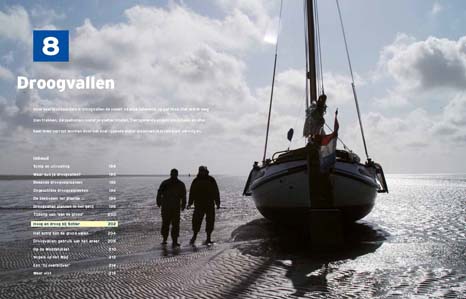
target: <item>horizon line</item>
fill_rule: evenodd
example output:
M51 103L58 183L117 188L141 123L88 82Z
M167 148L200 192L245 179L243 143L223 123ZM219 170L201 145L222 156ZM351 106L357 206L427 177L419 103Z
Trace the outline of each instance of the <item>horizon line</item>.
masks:
M116 176L111 176L104 174L83 174L77 177L59 176L53 177L49 176L37 177L30 174L0 174L0 180L15 180L38 179L36 180L53 178L56 179L67 179L90 178L110 178ZM414 173L410 172L404 173L397 172L395 173L387 173L387 175L466 175L466 172L432 172ZM122 174L117 174L116 177L169 177L171 174L137 174L126 173ZM187 177L196 176L197 173L184 173L177 176ZM217 176L245 176L247 175L229 174L214 174Z

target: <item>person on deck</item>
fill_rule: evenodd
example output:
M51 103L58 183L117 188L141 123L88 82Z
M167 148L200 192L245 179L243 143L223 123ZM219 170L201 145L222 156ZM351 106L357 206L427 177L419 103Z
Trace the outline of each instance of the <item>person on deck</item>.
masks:
M314 141L314 139L326 134L323 128L325 122L324 115L326 112L327 105L326 104L326 100L327 98L325 94L319 96L317 101L311 103L311 105L306 111L306 119L303 131L303 136L307 138L310 141Z
M172 169L170 173L170 178L162 182L157 193L157 206L161 207L162 223L161 233L163 237L162 245L166 245L171 224L171 230L172 244L173 248L181 246L178 242L180 218L180 210L183 211L186 206L186 188L184 183L178 179L178 169Z
M208 174L209 172L206 166L200 166L197 177L193 181L190 188L188 207L189 209L194 203L194 209L192 221L193 236L190 241L190 245L194 245L197 237L197 235L200 230L204 216L206 217L206 230L207 238L204 244L208 245L212 243L211 234L214 228L215 216L215 205L219 210L220 206L220 197L217 184L214 178Z

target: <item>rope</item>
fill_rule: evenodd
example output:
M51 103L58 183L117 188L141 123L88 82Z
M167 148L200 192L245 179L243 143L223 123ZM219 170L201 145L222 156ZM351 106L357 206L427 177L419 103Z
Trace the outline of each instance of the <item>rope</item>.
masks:
M304 37L305 45L305 54L306 68L305 73L306 71L305 78L305 90L306 96L305 94L306 105L306 109L308 109L310 105L309 98L309 81L307 75L309 72L309 68L308 47L308 38L307 17L307 13L306 15L307 7L307 1L303 0L304 12L304 31L305 39Z
M353 151L345 144L341 138L337 136L337 140L341 142L345 150L347 150L351 152ZM325 122L326 127L331 131L332 131L331 127L326 123Z
M280 5L279 18L278 23L277 36L275 48L275 52L276 56L278 52L278 45L280 34L279 35L280 31L282 15L283 4L283 0L281 0Z
M352 80L352 82L354 82L354 78L353 73L351 61L349 53L349 51L346 36L344 25L343 21L340 7L339 2L339 0L336 0L337 9L338 9L339 18L343 36L345 47L347 57L350 73Z
M369 161L370 159L368 153L363 127L360 112L359 105L356 91L353 73L351 61L350 57L349 52L346 36L343 20L339 3L339 0L336 0L336 3L340 21L346 52L349 68L352 81L351 86L352 86L353 94L356 106L357 113L360 127L361 134L365 151L366 156Z
M263 158L263 162L265 162L267 150L268 143L268 139L270 127L271 114L272 110L273 96L274 86L275 80L276 68L278 52L278 47L279 35L281 23L282 12L283 4L283 0L281 0L280 7L279 18L278 27L277 38L275 47L274 66L273 71L273 75L271 89L270 102L269 104L268 117L265 142Z
M318 8L318 1L314 0L315 13L316 27L316 35L317 53L319 68L319 79L321 83L321 94L324 94L324 80L323 73L322 52L321 48L320 29L319 17Z

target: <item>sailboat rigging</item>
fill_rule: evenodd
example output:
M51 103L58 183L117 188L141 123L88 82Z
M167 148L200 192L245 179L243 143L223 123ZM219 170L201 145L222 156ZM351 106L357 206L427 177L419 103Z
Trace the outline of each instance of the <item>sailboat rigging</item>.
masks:
M369 157L361 119L348 47L339 4L336 0L339 14L352 81L352 87L363 141L367 159L365 163L361 163L359 156L348 150L344 143L344 150L336 150L336 142L338 135L338 123L335 115L335 124L333 133L325 136L323 129L325 122L323 118L326 107L326 96L324 92L322 58L318 17L317 0L304 0L305 41L306 57L306 120L304 132L309 141L305 147L277 152L267 159L267 146L271 116L277 57L278 41L275 48L274 69L265 143L262 164L255 162L247 180L243 193L248 196L252 196L258 210L266 217L274 221L292 223L310 216L309 209L329 208L341 210L345 221L355 221L367 215L373 208L377 193L389 192L381 165L372 161ZM281 1L280 12L280 22L283 3Z

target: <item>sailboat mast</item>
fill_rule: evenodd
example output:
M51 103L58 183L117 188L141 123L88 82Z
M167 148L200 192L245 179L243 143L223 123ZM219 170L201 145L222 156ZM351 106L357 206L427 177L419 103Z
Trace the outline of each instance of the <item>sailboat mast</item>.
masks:
M310 82L310 101L317 101L317 89L316 66L315 41L315 32L314 9L314 0L307 0L307 25L308 41L309 45L308 46L308 50L309 68L307 71L307 78Z

